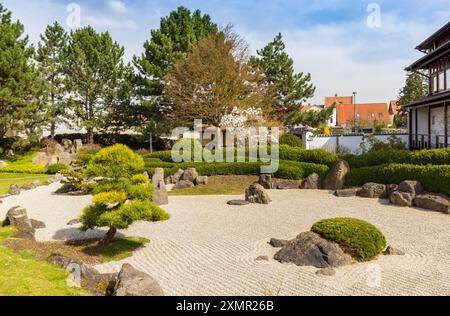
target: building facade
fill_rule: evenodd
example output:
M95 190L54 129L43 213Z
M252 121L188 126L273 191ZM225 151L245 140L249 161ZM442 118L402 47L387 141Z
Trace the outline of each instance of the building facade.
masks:
M447 24L421 43L421 44L415 48L424 53L424 56L405 69L406 71L423 73L427 77L429 84L429 90L427 96L408 105L407 108L409 115L409 148L414 149L437 148L449 147L450 141L449 135L450 123L449 113L450 97L450 21Z

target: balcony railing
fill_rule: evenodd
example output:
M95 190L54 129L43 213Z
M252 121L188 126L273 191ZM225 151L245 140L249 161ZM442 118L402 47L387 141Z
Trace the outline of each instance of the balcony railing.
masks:
M412 134L411 139L411 149L423 149L446 148L450 148L450 137L447 137L447 141L446 142L445 135L441 135L431 134L433 135L425 134Z

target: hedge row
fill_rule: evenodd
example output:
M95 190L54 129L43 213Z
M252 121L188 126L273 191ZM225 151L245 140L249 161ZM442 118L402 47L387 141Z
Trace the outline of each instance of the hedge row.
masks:
M198 163L194 162L190 163L181 163L168 165L163 162L160 164L154 162L146 165L146 169L150 174L154 173L155 169L159 167L165 169L165 176L169 176L175 174L179 169L196 168L199 174L208 176L221 175L260 175L261 171L261 168L264 164L260 162L248 163L250 162L243 163L235 162L231 163L223 162L218 162L210 163L206 162ZM328 172L329 168L324 165L305 163L284 161L280 161L279 167L278 171L274 174L275 177L285 179L299 180L315 172L322 176Z
M434 149L417 151L399 150L388 150L371 152L360 155L346 154L341 157L348 162L352 168L359 168L394 163L398 163L420 165L450 165L450 147L445 149Z
M337 155L321 149L309 150L297 147L292 147L285 145L280 145L279 148L279 159L299 162L312 163L330 166L339 159ZM144 160L149 161L153 159L159 159L165 162L173 162L171 154L171 151L160 151L144 156ZM233 148L234 149L224 149L224 159L226 156L227 152L234 151L234 158L238 155L239 151ZM244 149L245 157L249 157L249 148ZM271 151L270 146L266 149L270 153Z
M441 165L437 166L431 165L392 164L391 164L385 165L352 169L348 177L348 184L351 186L361 186L368 182L372 182L386 184L398 184L403 181L408 180L416 180L421 182L425 190L431 192L435 192L450 195L450 165Z

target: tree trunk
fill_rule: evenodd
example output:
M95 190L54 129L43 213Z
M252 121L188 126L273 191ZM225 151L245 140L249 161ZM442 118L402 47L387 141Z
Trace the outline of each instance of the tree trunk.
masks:
M50 131L51 135L51 139L54 140L55 137L56 125L55 123L51 123Z
M89 129L88 130L88 144L93 145L94 143L94 133L92 128L91 128Z
M113 239L117 231L117 228L113 226L111 227L110 227L108 231L104 237L98 242L98 246L105 246L109 244Z

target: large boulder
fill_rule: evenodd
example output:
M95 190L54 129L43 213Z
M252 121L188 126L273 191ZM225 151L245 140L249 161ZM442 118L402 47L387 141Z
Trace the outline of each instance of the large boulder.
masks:
M12 226L25 228L29 229L33 229L32 223L29 218L27 214L27 212L25 208L18 206L12 208L7 212L5 220L3 222L3 226Z
M348 254L345 253L338 244L327 240L315 233L311 232L306 232L301 234L295 239L291 241L283 248L275 254L274 259L282 263L293 263L299 266L312 266L319 268L337 267L350 264L354 262L353 258Z
M411 193L396 191L390 194L390 202L395 205L403 207L409 207L413 205L413 197Z
M386 189L386 185L382 184L372 183L367 183L363 185L362 189L358 191L357 195L361 197L370 198L386 198L387 196Z
M10 185L8 193L11 195L19 195L21 191L21 189L18 185L14 184L13 184L11 185Z
M61 142L63 147L65 151L71 151L73 144L71 140L69 139L62 139L62 141Z
M162 168L156 168L152 178L152 183L155 189L157 189L161 181L164 181L164 169Z
M245 200L251 203L266 204L270 204L271 200L268 194L264 188L259 184L258 183L254 183L246 190L245 195Z
M181 189L190 188L195 186L193 182L185 180L179 180L181 181L177 182L174 188L175 189Z
M429 210L442 212L446 213L450 213L450 199L446 196L441 194L425 193L427 194L422 194L415 197L414 199L414 203L417 207Z
M51 254L47 259L47 262L54 264L61 268L70 272L78 273L81 278L94 274L98 274L98 271L94 268L90 266L79 260L73 259L61 254Z
M137 270L129 264L124 264L118 276L116 286L115 285L113 296L164 296L164 292L157 281L149 275L143 272Z
M207 185L208 183L208 177L206 176L197 176L197 178L195 180L194 184L197 185Z
M182 176L181 180L189 181L193 183L194 183L196 179L199 175L195 168L187 168L189 169L185 170Z
M422 184L418 181L404 181L400 183L398 189L400 192L404 192L412 194L413 196L414 197L424 192L424 190Z
M320 176L316 173L314 173L306 177L302 183L300 188L303 189L317 190L321 188L321 181Z
M259 178L258 183L265 189L272 189L272 175L270 174L261 174Z
M168 194L165 183L163 180L160 180L154 193L152 197L152 201L159 205L166 205L169 203L168 198Z
M175 184L180 181L184 173L184 170L183 169L179 169L172 177L172 183Z
M324 179L322 185L324 189L331 190L336 190L343 189L345 184L346 178L350 171L350 167L347 161L343 160L338 160L334 165Z

